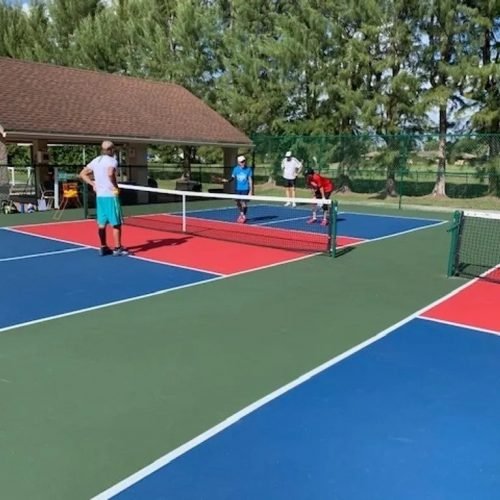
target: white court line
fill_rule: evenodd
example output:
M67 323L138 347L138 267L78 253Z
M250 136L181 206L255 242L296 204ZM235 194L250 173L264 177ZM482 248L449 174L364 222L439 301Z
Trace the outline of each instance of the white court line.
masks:
M26 224L21 224L13 226L4 227L0 228L0 229L9 230L13 228L22 228L39 227L55 225L61 225L87 222L88 223L94 223L95 225L95 220L91 219L74 219L76 220L58 221L55 220L51 221L34 223Z
M370 338L315 368L246 407L189 441L161 457L145 467L95 496L90 500L108 500L163 467L177 458L203 443L275 399L304 383L320 373L378 341L404 325L417 318L426 311L457 294L477 281L476 279L462 285L456 289Z
M236 212L237 207L234 205L230 206L206 208L193 210L187 210L186 212L186 216L189 216L189 214L196 213L200 213L213 211L226 210L235 210ZM260 204L252 204L248 206L251 207L272 207L272 205ZM175 211L177 212L173 212L173 214L180 215L182 215L182 212Z
M276 220L267 222L252 224L250 225L255 225L262 226L275 224L292 221L301 220L307 219L310 218L310 215L306 216L304 216L292 218ZM322 233L317 233L312 231L309 233L314 234L324 234ZM295 229L288 229L291 231L295 231Z
M4 262L8 262L36 258L56 255L74 252L91 249L90 247L77 247L79 248L74 248L55 251L51 251L42 253L31 254L20 256L11 257L5 258L0 258L0 263Z
M216 276L216 277L171 288L164 289L145 294L98 305L55 315L41 318L0 328L0 334L11 330L42 323L75 315L105 308L152 297L202 284L224 279L227 276Z
M318 252L304 255L275 263L246 270L226 275L200 269L177 265L136 256L129 256L134 258L173 267L177 267L206 273L215 277L171 288L167 288L146 294L131 297L72 311L12 325L6 327L0 328L0 333L45 322L105 308L168 293L183 289L238 276L279 266L311 258L322 254ZM67 241L47 236L34 235L49 240L75 244ZM17 229L9 228L8 230L18 233L31 235L31 233L25 233ZM80 249L95 248L81 245Z
M477 331L498 336L500 336L500 331L497 331L484 328L451 321L443 320L432 317L419 316L419 320L420 319L427 321L439 323L465 329Z
M356 246L361 244L370 243L403 235L418 231L440 226L448 223L448 221L441 221L441 222L425 226L423 226L395 233L372 239L366 239L347 245L343 246ZM342 237L348 238L348 236L342 235L337 235L337 238Z
M190 216L188 217L187 226L188 229L187 234L189 234L189 219L191 219L208 222L214 222L218 224L223 224L230 225L234 227L259 227L265 224L251 223L251 217L248 224L241 225L235 221L228 221L213 219L209 219L202 217ZM293 232L294 233L299 233L306 234L309 236L313 235L322 236L328 236L327 232L323 233L319 232L296 229L280 228L279 227L272 230L276 236L278 232L284 232L291 236ZM240 244L251 245L251 243L239 242ZM273 221L274 223L283 222L283 220L278 221ZM299 250L290 250L293 251L301 251ZM212 228L207 228L205 229L209 230ZM171 215L169 214L163 214L166 215Z
M421 217L417 217L397 215L380 214L370 213L359 212L345 211L339 211L338 214L344 214L360 216L382 217L389 218L394 218L406 220L417 220L433 222L442 222L444 219L432 219Z
M8 230L17 233L25 235L33 236L53 241L75 245L77 245L82 248L99 250L99 246L85 245L67 240L59 238L25 232L19 226L15 228L8 228ZM214 275L218 275L222 276L222 274L200 268L196 268L167 262L160 261L131 254L126 257L128 257L139 260L146 261L167 266L190 270L200 272L206 273Z

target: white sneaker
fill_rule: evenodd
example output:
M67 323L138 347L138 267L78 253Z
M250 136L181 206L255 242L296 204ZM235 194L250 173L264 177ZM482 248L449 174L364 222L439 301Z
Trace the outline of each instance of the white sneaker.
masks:
M287 202L283 205L286 207L291 205L291 203L289 202Z
M292 204L292 207L296 207L296 203L294 201Z

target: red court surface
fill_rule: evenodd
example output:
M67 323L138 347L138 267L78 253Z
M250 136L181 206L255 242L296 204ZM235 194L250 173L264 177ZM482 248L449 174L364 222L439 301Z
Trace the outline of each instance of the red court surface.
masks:
M123 244L135 255L160 262L189 267L222 274L232 274L282 263L309 255L310 253L256 246L233 242L222 241L213 239L137 227L127 225L124 229ZM70 223L58 223L16 227L16 231L93 247L98 246L95 220ZM343 245L352 244L348 237L338 242ZM110 228L107 241L112 241ZM353 239L352 243L360 241Z
M500 283L480 279L471 285L448 299L425 312L422 316L433 319L450 322L472 327L485 329L500 333ZM497 280L500 278L500 268L494 272ZM493 277L492 273L489 277Z

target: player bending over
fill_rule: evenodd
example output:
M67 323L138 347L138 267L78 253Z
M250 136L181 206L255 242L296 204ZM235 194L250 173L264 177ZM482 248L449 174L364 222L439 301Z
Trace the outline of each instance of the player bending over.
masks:
M334 185L331 180L320 175L314 172L314 170L310 168L306 168L304 172L307 187L313 190L315 199L320 200L325 200L329 199L334 189ZM313 206L312 217L307 221L309 224L317 222L317 210L320 206L323 211L321 225L326 226L328 223L328 205L317 201Z
M232 172L231 179L222 179L223 182L230 182L231 180L235 180L235 194L240 195L247 195L251 192L252 186L252 169L247 165L245 156L241 155L237 157L238 164L233 168ZM247 218L248 204L246 200L236 199L236 204L239 211L239 216L237 220L238 223L245 223Z

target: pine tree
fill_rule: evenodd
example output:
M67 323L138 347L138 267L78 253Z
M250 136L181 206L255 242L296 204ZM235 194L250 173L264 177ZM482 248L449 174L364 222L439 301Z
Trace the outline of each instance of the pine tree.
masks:
M279 77L279 63L274 52L276 44L280 43L276 23L276 16L291 7L287 1L245 0L235 0L229 4L225 1L219 4L220 31L222 35L222 42L216 51L220 72L215 81L218 99L217 108L235 124L248 133L263 132L271 133L279 131L287 118L285 108L290 98L288 82Z
M75 33L86 19L95 17L104 7L100 0L48 0L47 7L51 21L51 31L50 36L56 49L56 62L65 65L71 65L72 61L74 38Z
M470 12L463 0L434 0L430 6L426 5L421 7L419 27L419 35L422 41L422 66L428 77L427 81L428 89L423 92L423 103L430 108L437 106L439 115L438 121L439 139L438 165L437 178L433 191L433 195L446 196L446 188L445 176L447 160L447 134L450 124L449 110L455 107L460 107L463 102L463 89L467 79L467 68L471 49Z
M0 56L4 56L16 58L21 58L25 57L27 52L33 41L30 37L29 27L27 17L19 5L7 5L0 2Z

